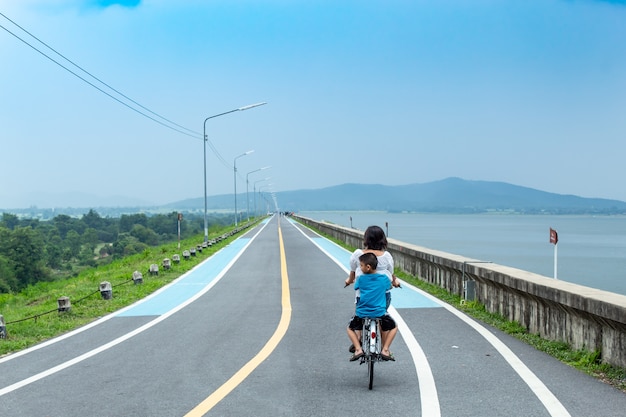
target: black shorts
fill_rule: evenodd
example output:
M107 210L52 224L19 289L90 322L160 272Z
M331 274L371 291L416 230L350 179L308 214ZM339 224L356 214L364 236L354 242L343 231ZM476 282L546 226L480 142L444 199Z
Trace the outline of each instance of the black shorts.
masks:
M381 320L381 327L382 331L388 331L393 329L397 327L396 322L390 315L387 314L378 318ZM349 323L348 327L353 330L362 330L363 326L363 318L354 315Z

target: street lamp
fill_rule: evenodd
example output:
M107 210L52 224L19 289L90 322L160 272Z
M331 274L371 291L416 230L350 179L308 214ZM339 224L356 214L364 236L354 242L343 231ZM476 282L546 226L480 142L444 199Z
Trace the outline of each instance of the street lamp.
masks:
M206 122L210 119L238 111L242 111L267 104L265 101L260 103L252 104L235 109L208 117L204 120L203 141L203 154L204 176L204 243L208 242L208 234L207 211L207 186L206 163L206 144L207 140L206 129Z
M277 197L275 192L272 192L271 194L273 202L274 202L275 210L280 213L280 209L278 204Z
M267 197L272 192L271 190L272 184L265 184L260 186L259 187L259 196L260 200L261 198L265 200L266 202L266 206L269 212L269 201Z
M269 201L266 197L264 193L259 192L261 199L262 197L264 201L265 199L266 212L269 213Z
M247 210L247 219L249 222L249 180L248 178L250 174L256 172L267 169L271 168L271 166L267 166L262 168L261 168L248 172L246 176L246 190Z
M250 150L234 158L233 168L234 172L234 187L235 209L235 227L236 227L238 223L237 204L237 186L236 188L237 181L236 174L237 176L236 160L239 158L247 155L254 152L254 150Z
M254 207L254 212L255 218L257 215L256 194L256 184L260 182L266 181L272 178L270 177L266 177L266 178L259 180L255 181L253 185L253 189Z

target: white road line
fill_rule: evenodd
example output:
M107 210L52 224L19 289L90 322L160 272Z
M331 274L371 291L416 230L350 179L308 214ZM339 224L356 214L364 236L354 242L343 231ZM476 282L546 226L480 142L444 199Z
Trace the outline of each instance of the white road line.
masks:
M177 312L199 298L211 289L226 273L245 251L252 242L265 227L267 222L260 229L240 251L211 282L200 291L192 297L166 313L136 329L114 340L65 362L25 379L0 389L0 398L4 395L70 367L80 362L92 357L117 345L133 337L154 326ZM67 338L69 334L44 343L46 346ZM42 345L20 352L20 356L24 354L43 347ZM182 278L181 277L159 290L161 291L169 287ZM74 335L86 330L86 328L82 328L70 333ZM120 310L107 316L109 319L120 313ZM95 322L88 327L99 324L106 320L102 319ZM7 360L12 359L13 355L3 359ZM191 270L182 276L185 276L194 270Z
M487 329L465 314L448 304L409 284L405 283L403 285L410 288L440 304L444 308L474 329L492 345L522 379L533 392L545 407L552 417L571 417L570 414L562 404L537 376L518 358L513 351Z
M403 287L407 287L430 299L450 312L474 329L493 346L534 393L552 417L571 417L569 412L549 389L545 385L517 356L513 351L487 329L465 314L448 304L410 284L403 282ZM427 364L427 360L421 348L404 322L399 329L401 334L411 351L419 378L421 398L427 392L437 398L435 384L433 379L422 387L422 378L432 378L432 372ZM422 375L420 369L420 363L426 364L428 368L428 374ZM425 404L422 400L423 415L440 415L425 413L426 407L435 408L430 404ZM398 322L402 319L396 310L394 317ZM330 254L317 245L325 253L332 258ZM338 265L345 269L339 261L335 260ZM437 399L436 409L439 410L439 404ZM413 352L416 347L420 352Z
M398 326L399 332L407 345L410 351L415 367L420 393L421 415L431 417L440 417L440 406L436 386L432 372L427 359L421 347L415 337L398 312L392 307L390 307L391 314L396 321ZM324 253L342 268L347 274L350 271L338 260L332 256L299 228L293 225L298 230ZM337 285L341 285L340 281Z
M422 416L437 417L441 415L438 395L434 378L427 357L408 326L393 306L389 306L389 311L396 322L400 332L411 354L415 367L418 380L420 395Z

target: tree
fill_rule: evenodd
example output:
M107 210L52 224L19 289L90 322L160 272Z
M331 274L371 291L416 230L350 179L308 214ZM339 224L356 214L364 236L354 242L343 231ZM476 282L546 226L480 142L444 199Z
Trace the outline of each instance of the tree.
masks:
M149 246L142 243L135 237L127 233L123 233L118 236L118 240L113 243L113 254L115 258L119 258L133 254L140 253Z
M43 240L40 235L30 228L18 227L14 231L1 230L0 241L3 247L2 251L9 260L13 268L15 278L19 289L43 280L48 280L48 275L43 267L44 255Z
M148 219L148 227L152 230L159 235L165 235L172 238L176 237L178 232L178 212L173 212L167 215L159 214L152 216Z
M95 266L96 264L94 251L88 246L83 246L79 254L78 258L81 265L90 266Z
M130 235L136 238L141 242L147 245L156 246L159 242L159 238L157 234L152 230L139 224L135 224L131 230Z
M9 293L18 289L18 283L14 273L13 268L10 260L6 257L0 254L0 293Z
M104 258L108 256L113 254L113 245L109 244L105 244L100 248L98 253L101 258Z
M66 215L60 214L62 215L58 215L53 218L53 222L57 229L62 239L64 239L67 233L71 228L71 217Z
M66 237L65 242L65 246L69 251L70 258L77 258L79 254L81 249L82 241L81 236L74 230L69 230Z
M88 213L84 214L81 220L88 227L93 229L98 230L102 229L104 225L104 222L101 216L97 212L92 209L90 209Z
M16 215L8 213L2 213L2 219L1 223L7 228L10 230L12 230L17 226L19 225L19 219Z
M66 275L72 270L73 262L77 261L83 265L94 265L96 256L94 252L99 243L106 243L99 252L101 258L112 254L112 259L143 252L150 246L176 239L178 228L178 212L148 216L144 213L132 214L124 214L119 218L102 217L93 209L79 218L64 214L47 213L50 220L40 220L36 218L22 218L10 213L0 213L0 291L17 290L42 280L49 280L53 269L58 274ZM183 238L203 232L203 216L192 213L185 213L185 219L181 224L181 234ZM229 216L216 214L209 217L209 229L213 230L222 224L229 223ZM72 211L73 216L80 214Z
M82 236L82 242L89 248L93 251L97 245L99 241L98 235L98 231L96 229L89 227L84 232Z
M46 262L49 267L55 269L60 269L63 256L63 244L62 240L58 234L51 238L46 246Z
M129 232L132 230L133 226L138 224L142 226L147 227L147 217L144 213L135 214L129 215L124 214L120 217L119 224L119 228L120 232Z

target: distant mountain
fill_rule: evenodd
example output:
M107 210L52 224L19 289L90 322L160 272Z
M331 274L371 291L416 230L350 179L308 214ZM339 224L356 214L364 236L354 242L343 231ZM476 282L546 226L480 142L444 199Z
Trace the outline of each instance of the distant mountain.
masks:
M281 211L359 211L473 213L496 211L534 214L626 214L626 202L617 200L589 198L551 193L501 182L471 181L458 178L448 178L443 180L420 184L393 186L370 184L345 184L319 189L289 191L275 193ZM204 208L204 198L189 199L158 206L132 199L99 199L94 196L81 194L47 195L47 200L55 203L51 206L42 205L23 209L14 209L8 211L32 217L50 218L58 214L80 215L92 208L102 215L116 217L122 214L142 212L149 213L159 213L177 211L202 212ZM233 193L207 197L207 207L209 211L234 211L234 200ZM261 200L257 193L257 212L273 211L274 207ZM238 195L238 211L242 216L246 211L246 193ZM254 212L254 198L250 192L249 210ZM110 201L116 201L115 206Z
M509 211L533 214L543 213L564 214L626 214L626 202L615 200L583 197L551 193L501 182L477 181L464 180L460 178L449 178L429 183L392 186L365 184L346 184L320 189L291 191L275 193L281 210L286 211L370 210L396 212L426 212L471 213L494 211ZM211 209L233 209L233 194L209 197L207 206ZM204 199L191 199L166 205L162 208L181 209L198 209L204 207ZM265 202L257 201L258 208L265 207ZM250 211L254 210L251 196ZM245 202L245 195L239 199ZM245 211L245 204L239 210Z

